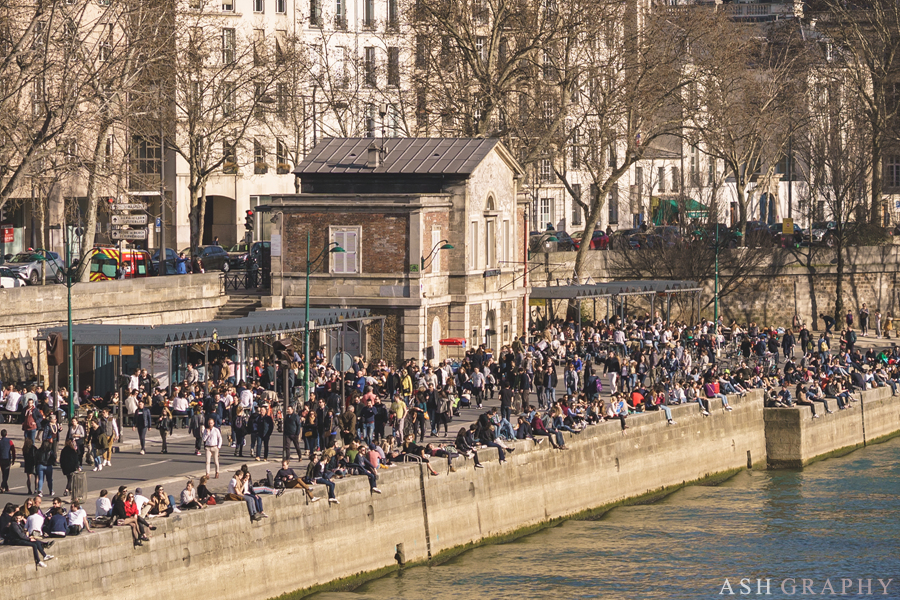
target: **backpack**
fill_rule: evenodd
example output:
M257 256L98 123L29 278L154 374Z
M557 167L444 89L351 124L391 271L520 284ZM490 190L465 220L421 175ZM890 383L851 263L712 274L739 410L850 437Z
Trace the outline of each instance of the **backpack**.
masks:
M603 390L603 386L602 381L600 377L596 377L595 379L594 386L594 392L600 394Z

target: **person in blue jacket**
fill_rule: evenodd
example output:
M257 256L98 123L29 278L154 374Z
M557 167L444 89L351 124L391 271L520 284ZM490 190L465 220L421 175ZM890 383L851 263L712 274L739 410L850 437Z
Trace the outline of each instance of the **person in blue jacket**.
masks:
M180 252L176 261L176 274L187 274L187 264L189 259L186 258L183 252Z

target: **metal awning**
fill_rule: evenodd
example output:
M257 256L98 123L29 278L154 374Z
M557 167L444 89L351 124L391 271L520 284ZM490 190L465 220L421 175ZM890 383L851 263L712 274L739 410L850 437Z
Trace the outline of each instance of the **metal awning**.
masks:
M153 326L108 324L73 324L73 342L79 345L118 345L121 341L122 345L149 347L164 347L184 345L210 341L258 337L268 335L284 335L305 330L305 308L268 311L258 311L242 318L191 323ZM310 330L328 329L340 327L343 322L366 322L383 318L371 316L369 309L333 309L315 308L309 310ZM67 326L40 329L36 340L47 340L50 333L58 333L67 341Z

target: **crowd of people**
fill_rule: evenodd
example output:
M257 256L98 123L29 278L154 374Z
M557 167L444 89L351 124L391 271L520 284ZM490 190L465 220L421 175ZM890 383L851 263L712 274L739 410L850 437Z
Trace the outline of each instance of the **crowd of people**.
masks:
M422 464L433 477L444 463L452 471L452 457L465 456L482 468L478 453L485 448L495 448L502 465L516 448L511 441L529 439L565 451L567 436L606 421L616 421L623 435L636 415L660 411L673 426L672 405L696 404L700 415L732 410L728 397L762 389L767 407L808 406L814 418L852 408L862 390L888 386L896 396L900 379L900 350L895 343L860 350L851 311L841 332L833 333L834 319L822 319L827 329L815 335L797 316L788 328L706 321L692 325L645 314L582 322L564 318L532 324L530 331L496 351L483 345L468 349L462 357L435 362L410 359L398 365L355 357L351 368L343 374L328 363L322 350L313 355L309 398L298 393L303 376L299 354L287 368L273 359L252 359L245 379L236 380L234 363L226 358L207 366L188 365L182 381L164 390L142 369L130 376L123 400L115 393L97 400L88 388L74 399L82 415L64 423L59 408L69 396L35 386L21 391L10 385L4 391L5 408L21 411L24 440L19 448L3 429L0 433L0 491L9 491L9 467L19 459L23 464L29 498L21 507L8 503L0 520L0 533L7 544L32 546L36 563L44 567L52 538L92 531L84 509L76 502L66 509L58 497L46 513L40 509L44 488L54 497L54 469L61 468L68 495L74 473L90 465L96 471L111 464L111 450L122 434L115 413L125 413L122 429L132 428L144 455L149 432L157 431L165 454L169 435L182 428L195 438L194 453L205 453L205 472L196 488L192 479L176 497L158 485L149 498L122 485L111 499L105 489L97 500L94 526L129 526L136 547L150 540L153 519L228 501L245 502L251 521L266 519L262 497L301 487L311 503L320 500L314 486L324 486L329 503L338 504L335 481L345 477L366 476L372 494L382 493L377 484L382 471L407 462ZM268 461L271 436L281 429L285 457L278 472L254 481L246 464L234 473L224 493L215 493L207 486L220 476L220 451L230 447L235 456ZM891 336L892 318L874 314L876 336ZM476 409L477 419L458 428L450 425L463 408ZM864 305L857 315L864 330L868 330L869 311ZM285 386L295 394L287 406L277 392ZM290 462L293 451L305 467L295 471Z

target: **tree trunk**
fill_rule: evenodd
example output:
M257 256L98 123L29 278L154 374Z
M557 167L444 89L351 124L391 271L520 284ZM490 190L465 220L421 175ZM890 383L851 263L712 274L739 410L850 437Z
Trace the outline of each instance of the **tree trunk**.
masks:
M199 187L193 185L189 186L190 202L189 222L190 228L190 238L189 243L192 254L198 244L197 240L199 236L198 232L201 230L201 224L199 220L200 216L200 192Z
M587 216L586 222L581 244L576 254L575 263L573 269L573 283L581 283L586 280L584 273L587 255L590 250L590 243L600 217L601 211L604 203L600 201L603 196L603 192L599 192L600 197L592 201L592 209Z
M98 183L98 170L105 148L105 143L110 126L105 120L101 125L96 138L92 159L88 169L89 173L86 192L87 200L87 210L82 249L83 254L95 246L97 233L98 199L97 191ZM90 268L82 268L79 281L88 282L90 278Z
M196 244L192 248L202 245L203 235L204 237L205 222L205 218L207 202L206 186L204 181L201 187L199 200L199 211L198 226Z

